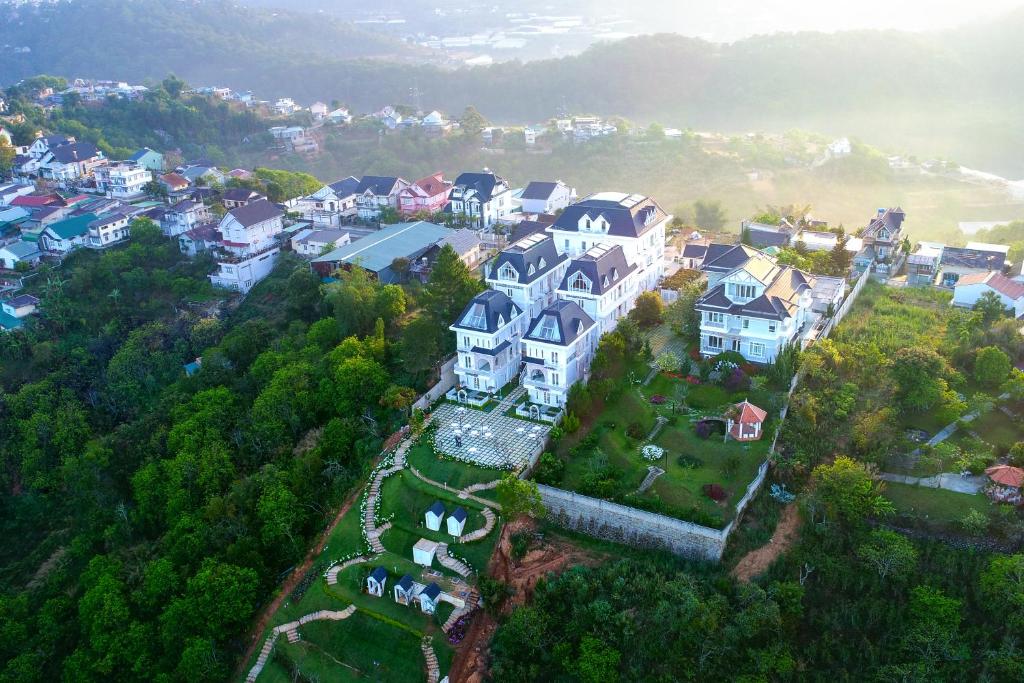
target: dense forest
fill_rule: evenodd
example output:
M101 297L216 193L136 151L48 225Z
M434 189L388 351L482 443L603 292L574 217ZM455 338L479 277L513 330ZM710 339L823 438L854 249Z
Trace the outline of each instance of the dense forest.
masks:
M384 438L409 418L409 407L451 344L444 325L481 287L450 248L442 251L430 283L414 286L379 285L358 271L323 289L306 264L286 259L241 305L220 299L208 284L206 260L186 261L152 222L133 222L131 245L110 252L77 252L58 268L44 268L29 286L41 299L41 316L22 333L0 338L0 681L223 681L234 667L253 615L377 456ZM200 370L189 377L182 365L201 357Z
M1023 80L1017 44L1024 12L966 30L918 34L894 31L776 34L721 45L675 35L644 36L592 47L580 55L560 59L453 70L430 64L429 58L400 64L387 60L345 59L356 56L405 55L409 48L377 36L368 37L330 19L284 13L275 16L218 2L194 3L186 14L174 0L145 2L88 2L0 9L12 14L0 24L0 44L30 46L31 53L0 52L0 74L10 81L40 73L135 80L163 78L170 70L195 83L254 89L264 99L288 94L304 102L340 100L360 111L374 110L388 103L408 102L411 87L420 90L424 107L457 112L471 103L494 121L524 122L547 119L562 109L714 130L785 129L797 126L832 134L858 135L872 144L952 157L965 164L1013 176L1024 175L1024 162L1006 151L1020 147L1024 129L1012 112L1021 104L1018 91L1005 85ZM61 41L63 50L50 49L63 26L72 24L104 43L106 49Z

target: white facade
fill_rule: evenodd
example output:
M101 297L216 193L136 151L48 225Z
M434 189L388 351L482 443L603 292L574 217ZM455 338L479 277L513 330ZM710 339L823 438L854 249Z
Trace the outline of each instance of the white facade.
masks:
M597 322L600 335L614 330L619 320L626 316L633 307L639 294L643 291L638 271L627 267L615 269L616 273L600 273L590 272L578 266L577 261L571 261L568 267L567 274L557 292L558 299L576 302L591 318ZM607 252L609 245L599 244L589 250L584 256L591 258L600 258ZM603 281L594 282L595 277Z
M526 363L522 378L522 385L527 389L530 402L553 407L560 408L565 406L571 386L577 382L586 381L589 375L589 368L596 348L598 337L596 326L567 347L553 343L547 343L537 340L528 340L523 343L524 359Z
M275 236L283 231L282 214L264 199L245 206L234 209L225 215L218 226L222 236L221 247L229 256L219 260L219 271L209 277L215 286L236 290L244 293L272 271L280 251Z
M280 249L276 247L245 257L234 257L219 260L218 271L210 276L212 284L215 286L246 293L258 282L269 275L275 265Z
M115 216L103 216L89 225L85 243L87 247L95 249L107 248L130 238L129 217L125 215L117 215Z
M510 313L507 319L498 315L496 329L488 331L487 313L480 313L477 309L484 306L475 299L469 304L459 320L449 328L456 334L457 356L454 369L460 386L474 390L494 393L516 378L521 358L521 346L520 341L525 333L529 319L521 307L515 306L507 309ZM474 328L474 324L482 326L482 330ZM480 318L477 323L472 318Z
M531 198L524 195L521 201L522 212L528 214L553 214L569 206L576 198L576 190L558 180L547 197L539 198Z
M106 193L108 197L119 199L132 199L145 195L145 187L153 178L152 173L147 169L137 164L131 163L119 163L117 164L97 167L94 172L95 181L98 189Z
M161 218L160 223L163 234L169 237L177 236L194 228L199 225L210 221L210 211L204 204L186 200L167 210Z
M1024 284L1013 280L998 273L993 272L985 275L972 276L964 276L954 287L954 292L951 304L963 308L973 308L986 292L992 292L997 296L1005 308L1013 312L1014 318L1021 318L1024 314Z
M297 200L294 209L301 213L302 217L313 221L316 226L331 227L340 225L345 218L357 215L356 196L353 192L345 196L341 196L329 186L325 186L317 192Z
M467 517L464 509L458 507L455 512L447 517L447 530L448 534L457 538L463 535ZM463 510L460 515L459 510Z
M491 229L499 220L513 214L513 194L507 183L502 179L495 176L495 182L489 197L482 197L472 186L460 185L458 178L450 195L449 209L452 214L464 217L467 222L480 229Z
M415 563L425 567L430 567L433 563L434 558L439 544L428 539L421 538L413 547L413 560Z

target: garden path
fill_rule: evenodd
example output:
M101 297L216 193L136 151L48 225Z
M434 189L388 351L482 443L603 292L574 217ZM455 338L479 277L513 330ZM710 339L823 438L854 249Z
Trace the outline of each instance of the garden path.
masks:
M795 542L799 533L799 516L798 509L795 503L791 503L784 508L782 515L770 540L763 546L748 553L740 559L731 572L732 576L742 583L748 583L755 577L767 570L774 562L780 556Z
M250 670L246 677L246 683L254 683L265 666L272 652L278 636L282 633L286 634L288 642L297 642L300 638L298 631L299 626L316 620L344 620L351 616L356 610L356 605L350 605L343 610L338 611L322 610L305 615L298 620L279 625L273 628L264 643L256 662Z

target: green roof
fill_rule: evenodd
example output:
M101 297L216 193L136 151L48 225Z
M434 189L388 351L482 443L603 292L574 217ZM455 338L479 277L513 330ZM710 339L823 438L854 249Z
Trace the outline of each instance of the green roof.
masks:
M394 259L416 257L443 238L452 234L452 230L439 225L423 221L408 223L396 223L334 250L315 259L314 262L343 263L356 263L363 268L375 272L380 272L391 266Z
M15 330L21 328L23 325L23 321L0 310L0 329L7 330Z
M61 239L69 239L83 235L87 232L88 224L97 219L96 215L92 213L87 213L80 215L65 219L52 224L46 228Z

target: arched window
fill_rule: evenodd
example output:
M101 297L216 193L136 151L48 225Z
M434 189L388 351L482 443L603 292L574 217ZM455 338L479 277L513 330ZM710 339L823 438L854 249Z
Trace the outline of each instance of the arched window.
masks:
M569 285L569 290L577 292L590 292L590 283L586 277L579 271L577 271L570 280Z
M516 270L509 264L505 262L499 270L499 279L508 280L518 280L518 274Z

